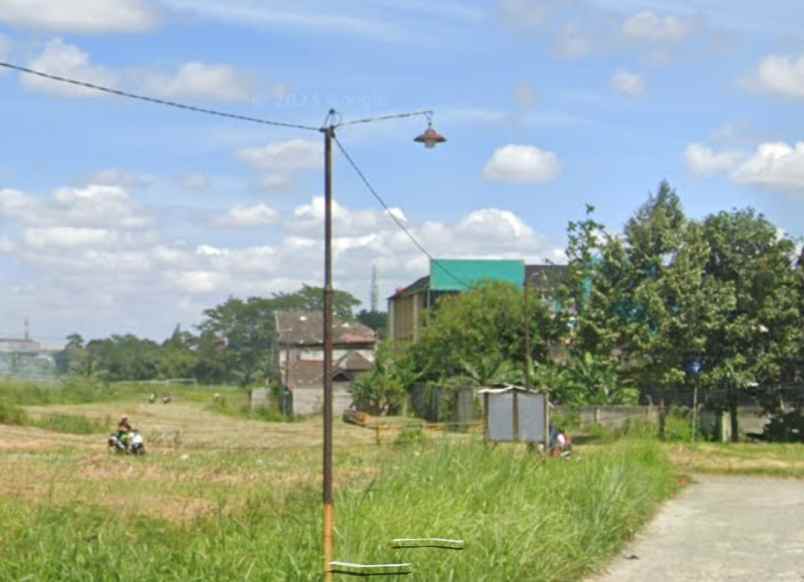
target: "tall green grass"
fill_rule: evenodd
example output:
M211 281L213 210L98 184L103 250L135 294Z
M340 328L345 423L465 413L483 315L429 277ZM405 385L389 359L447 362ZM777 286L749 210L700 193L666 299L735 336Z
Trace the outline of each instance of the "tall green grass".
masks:
M407 580L492 582L577 580L597 568L623 544L674 489L676 476L658 444L651 441L624 441L600 451L572 459L542 461L501 446L494 450L477 443L469 445L442 444L395 449L375 480L338 492L336 499L336 558L341 560L369 562L412 561L416 572ZM14 499L0 502L0 580L182 580L263 580L284 582L320 580L321 560L320 494L314 482L289 497L274 495L268 482L263 493L249 497L240 508L230 511L223 506L212 515L183 526L153 519L125 519L109 511L91 507L31 506ZM426 549L394 552L387 546L392 538L438 536L465 539L466 549L461 552Z
M142 399L153 393L159 396L167 394L187 400L196 401L208 401L216 391L225 394L229 397L245 400L245 393L233 387L225 386L191 386L175 384L151 384L134 382L108 383L91 377L73 376L58 382L33 382L9 379L0 379L0 401L21 406L52 405L69 405L122 400Z

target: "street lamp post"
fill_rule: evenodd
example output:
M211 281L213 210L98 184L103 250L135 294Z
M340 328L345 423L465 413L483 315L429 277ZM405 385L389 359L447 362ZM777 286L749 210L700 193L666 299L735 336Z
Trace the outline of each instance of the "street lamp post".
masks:
M332 582L331 563L334 557L333 441L333 398L332 375L333 347L333 300L334 292L332 278L332 143L335 138L335 132L338 127L355 123L368 123L381 120L424 115L428 121L428 128L413 140L429 149L447 141L445 137L433 129L431 121L432 111L424 111L357 120L349 123L336 123L337 113L331 109L323 126L320 130L324 135L324 177L325 203L324 226L325 249L324 258L324 290L323 339L324 346L323 381L324 394L323 413L323 536L324 576L325 582Z

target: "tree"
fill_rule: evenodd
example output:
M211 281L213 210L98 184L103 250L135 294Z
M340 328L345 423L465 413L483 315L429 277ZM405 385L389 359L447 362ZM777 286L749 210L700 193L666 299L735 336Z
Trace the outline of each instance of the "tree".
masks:
M351 389L354 401L360 409L368 411L373 414L384 415L397 412L402 405L407 393L416 381L421 377L421 373L416 370L414 361L410 358L406 350L389 342L383 342L378 345L372 370L359 376L353 383Z
M180 325L177 325L172 335L161 345L159 364L159 376L164 379L190 378L195 377L196 367L198 363L198 353L193 349L196 344L196 340L191 333L182 331Z
M707 275L723 286L728 285L733 289L734 298L723 325L708 330L706 348L709 369L705 374L706 380L729 393L728 404L731 412L733 438L737 438L736 410L737 404L736 391L755 385L764 385L780 382L795 374L789 363L795 360L801 344L801 309L799 285L794 265L794 244L789 238L779 236L777 228L760 214L751 209L717 213L704 220L704 235L711 249L706 267Z
M303 285L301 290L291 293L274 293L271 300L274 309L279 310L323 311L323 288ZM333 312L336 317L343 320L354 320L353 309L362 303L348 292L335 290L333 294Z
M99 373L108 380L115 381L130 380L134 381L155 379L158 375L159 361L159 345L151 340L139 338L131 334L125 335L113 335L109 338L101 340L92 340L85 346L93 367L93 373Z
M525 363L525 316L523 290L514 285L498 282L485 282L464 293L441 298L429 315L420 340L410 348L419 370L423 371L428 379L437 380L455 376L474 377L477 382L491 381L503 367L523 368ZM546 359L550 343L559 333L561 325L548 306L548 302L532 292L528 297L528 317L532 342L532 357L539 361Z
M711 252L702 226L685 218L678 195L666 182L661 182L657 195L651 197L628 223L625 230L625 247L630 309L625 313L623 347L640 385L666 388L682 386L693 381L689 373L693 361L706 367L706 331L724 325L726 312L733 303L732 287L707 276L706 266Z
M272 373L272 358L276 335L274 316L274 305L270 299L252 297L244 301L240 299L230 298L222 304L204 311L205 320L198 327L207 344L215 337L225 345L223 360L227 376L234 378L242 385L248 385L255 381L258 376L266 377Z
M358 321L376 332L381 336L385 335L387 327L388 315L386 312L374 311L369 311L364 309L359 312L357 316Z

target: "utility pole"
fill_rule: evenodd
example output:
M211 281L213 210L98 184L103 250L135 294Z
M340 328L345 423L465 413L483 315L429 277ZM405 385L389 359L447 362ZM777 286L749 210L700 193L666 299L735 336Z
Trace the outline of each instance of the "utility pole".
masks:
M319 131L324 134L324 178L325 202L324 233L325 241L323 337L324 348L323 379L324 396L323 409L323 542L324 568L324 582L332 582L333 578L332 563L334 559L334 509L333 486L333 388L332 384L333 360L333 304L332 259L332 208L333 204L332 185L332 149L336 128L342 125L335 110L331 109L323 126ZM356 120L350 123L364 123L386 119L419 115L425 115L428 120L428 128L420 135L414 138L415 142L424 144L429 150L447 139L433 129L430 122L431 111L423 111L384 117Z
M332 142L335 132L334 125L329 125L321 129L324 134L325 178L325 256L324 273L325 277L324 294L323 334L324 340L324 373L323 440L323 503L324 509L323 520L324 578L325 582L332 582L331 563L334 559L334 541L333 537L334 523L333 478L333 405L332 382L332 320L333 298L332 275ZM335 113L331 109L330 118Z

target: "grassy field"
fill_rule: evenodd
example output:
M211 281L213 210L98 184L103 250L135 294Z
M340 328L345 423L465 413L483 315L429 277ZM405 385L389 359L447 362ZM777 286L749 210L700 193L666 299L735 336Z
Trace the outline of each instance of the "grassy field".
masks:
M174 390L171 404L148 404L139 388L128 387L112 397L75 399L73 395L16 396L14 402L33 418L61 414L107 423L125 414L143 431L150 454L143 458L112 455L106 450L103 435L62 433L34 426L0 425L0 556L0 580L320 580L320 418L290 423L265 422L214 411L211 390ZM626 440L578 452L573 461L542 461L516 447L485 448L474 435L429 435L406 446L376 446L374 432L339 422L335 426L337 559L352 561L411 560L417 573L407 579L426 581L578 580L604 563L678 485L676 473L658 443ZM387 546L392 537L454 536L467 541L463 553L422 550L393 553Z
M753 443L720 444L712 443L685 443L668 445L668 452L674 464L686 473L703 473L770 476L779 477L804 478L804 446L799 444Z

